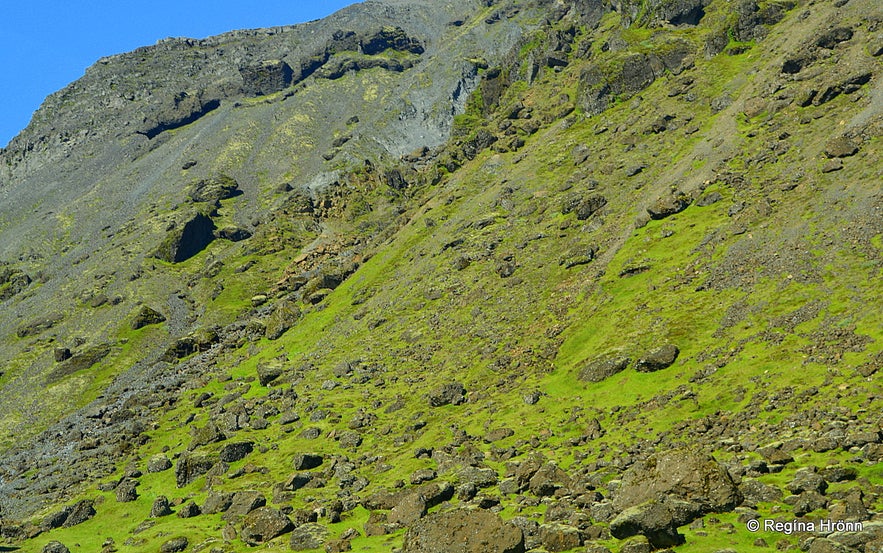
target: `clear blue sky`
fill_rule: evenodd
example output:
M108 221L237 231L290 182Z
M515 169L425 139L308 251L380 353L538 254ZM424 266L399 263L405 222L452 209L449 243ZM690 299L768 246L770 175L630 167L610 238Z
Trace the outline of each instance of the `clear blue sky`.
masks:
M154 0L150 2L130 2L126 0L46 0L31 2L20 0L5 2L0 17L0 147L4 146L26 126L44 98L82 76L86 68L103 56L129 51L167 37L202 38L232 30L294 24L324 17L347 5L357 3L351 0L264 0L255 3L224 0Z

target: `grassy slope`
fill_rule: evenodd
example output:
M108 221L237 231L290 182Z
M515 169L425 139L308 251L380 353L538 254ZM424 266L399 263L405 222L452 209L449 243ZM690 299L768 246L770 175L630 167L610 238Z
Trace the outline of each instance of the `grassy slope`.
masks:
M675 78L668 76L641 93L642 101L626 100L600 116L542 129L519 153L484 153L438 186L424 190L410 204L409 221L351 277L279 341L248 344L224 357L206 380L187 395L224 394L228 376L249 390L243 398L259 400L268 393L253 380L259 362L312 367L289 377L299 395L300 425L341 432L360 408L377 414L358 452L343 450L333 439L304 440L295 432L241 430L236 436L267 447L231 468L250 463L268 470L216 482L215 490L269 489L289 475L291 455L303 450L361 459L358 471L372 482L360 495L387 488L419 468L433 468L433 462L413 458L414 449L447 443L454 426L478 437L494 427L511 426L516 433L493 447L516 446L520 458L537 449L571 469L598 459L614 460L638 441L670 432L683 420L732 418L778 391L818 387L819 394L805 397L803 409L858 411L860 417L871 417L880 384L857 375L852 369L883 348L879 291L872 284L880 275L881 237L849 239L848 224L856 214L867 214L871 193L862 183L879 168L879 138L871 142L838 173L819 173L815 129L856 112L863 104L843 96L823 107L823 117L806 127L796 123L802 108L791 107L751 122L732 109L713 116L704 103L697 107L666 95ZM56 538L77 551L95 551L108 536L127 551L153 551L169 536L186 534L193 544L216 540L224 524L217 515L184 520L168 516L137 536L130 532L144 520L155 495L204 500L204 478L178 491L171 472L143 476L137 503L117 504L111 494L100 494L99 517L80 526L39 536L37 543ZM738 188L712 177L706 192L719 191L725 199L708 207L692 206L678 215L637 228L633 224L645 204L667 188L729 170L749 173L749 184ZM634 356L665 341L678 344L682 352L676 365L660 373L640 374L631 369L597 384L579 382L576 377L584 361L614 350ZM761 61L751 50L744 54L696 61L697 96L711 99L726 89L741 101L757 94L746 74ZM591 174L610 203L603 213L583 222L559 212L564 197L585 185L581 179L567 192L562 186L576 171L569 153L577 143L589 146L596 161ZM161 420L137 455L144 460L166 447L177 453L187 446L187 427L204 425L208 415L185 398ZM739 529L736 513L707 521L706 535L689 529L683 551L706 551L728 546L751 552L755 537ZM822 361L810 359L806 350L830 329L845 329L872 339L862 350ZM784 130L803 143L775 163L748 165L752 148ZM461 380L470 392L468 404L430 409L424 393L447 380ZM700 126L698 136L687 137L681 128L645 137L640 131L661 113L691 114ZM793 410L769 408L759 412L751 440L776 439L772 431L799 417ZM539 105L572 84L573 72L563 72L533 86L524 100ZM355 384L330 372L340 362L356 359L377 369L369 383ZM600 246L597 262L567 270L557 262L563 251L591 244ZM703 144L721 139L741 154L729 159L695 160ZM298 509L335 496L336 487L299 491L292 505ZM399 535L354 540L355 551L385 551L402 539ZM596 416L608 434L581 447L569 445ZM361 507L330 528L334 536L351 526L361 530L368 514ZM848 452L799 455L797 465L848 461ZM786 316L816 300L823 305L814 315L790 328ZM805 180L788 192L778 187L795 163L805 167ZM518 266L512 278L499 278L494 264L512 254ZM508 506L503 515L542 513L545 507ZM536 388L545 395L537 406L526 406L521 395ZM309 405L334 413L328 420L310 423ZM634 177L624 177L624 168L649 160L647 170ZM217 304L244 302L246 296L229 289ZM631 277L619 277L621 270L642 264L651 269ZM693 383L689 378L709 365L717 366L712 375ZM760 479L784 484L795 468ZM859 467L865 477L880 483L879 468ZM286 536L261 551L288 551ZM715 452L724 461L735 457L722 442ZM453 261L463 254L473 262L458 272ZM405 408L388 414L384 408L403 397ZM285 264L260 259L269 275ZM748 205L737 217L726 212L737 201ZM328 379L342 384L330 393L319 388ZM721 136L735 122L740 135ZM599 124L621 131L595 134ZM465 241L456 248L442 248L458 237ZM761 511L772 514L780 507L769 503ZM494 223L478 228L472 223L488 219ZM415 420L428 423L414 431Z

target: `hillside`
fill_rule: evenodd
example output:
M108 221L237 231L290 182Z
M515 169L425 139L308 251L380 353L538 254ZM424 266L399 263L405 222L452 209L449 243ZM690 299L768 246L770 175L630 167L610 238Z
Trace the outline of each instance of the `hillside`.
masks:
M883 543L883 398L878 372L883 364L883 165L880 154L883 125L883 9L873 1L574 0L459 0L443 3L386 0L361 3L312 24L231 33L203 40L177 39L98 61L82 78L51 97L0 157L0 532L8 551L115 551L608 551L877 551Z

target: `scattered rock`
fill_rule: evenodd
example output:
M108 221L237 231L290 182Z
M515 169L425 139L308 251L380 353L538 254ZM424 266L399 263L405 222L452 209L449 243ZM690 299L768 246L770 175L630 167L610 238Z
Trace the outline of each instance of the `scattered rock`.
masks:
M271 340L275 340L281 337L287 331L301 318L302 314L297 305L292 302L283 300L279 302L265 322L266 332L266 337Z
M294 551L303 551L322 548L329 536L329 531L324 526L314 523L307 523L299 526L293 530L290 539L290 548Z
M213 514L225 512L229 509L232 503L234 494L227 492L221 492L211 491L208 495L201 509L202 512L206 514Z
M539 538L544 548L551 553L566 551L579 547L582 543L582 541L579 530L571 526L560 524L544 524L539 527Z
M226 439L226 435L222 432L215 422L209 421L204 427L194 428L191 429L191 441L188 447L188 451L192 451L199 447L210 444L222 441Z
M229 522L235 522L255 510L266 505L266 499L263 494L257 491L241 491L235 493L230 506L222 517L225 520Z

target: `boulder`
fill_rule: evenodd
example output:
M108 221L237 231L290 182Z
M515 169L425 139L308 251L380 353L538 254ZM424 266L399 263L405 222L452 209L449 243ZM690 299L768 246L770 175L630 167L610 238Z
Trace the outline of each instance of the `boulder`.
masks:
M269 365L262 363L258 365L257 370L258 380L262 386L268 386L285 372L285 370L282 366L276 365Z
M571 526L560 524L544 524L539 527L539 538L544 548L551 553L566 551L577 548L581 545L582 541L579 530Z
M840 136L829 140L826 144L825 149L825 155L829 158L841 158L853 156L858 152L859 148L853 140L844 136Z
M452 382L438 387L429 393L429 402L432 407L440 407L446 405L458 405L466 401L465 396L466 390L464 385L458 382Z
M459 510L433 513L413 525L406 533L402 553L521 553L525 552L523 531L516 526L503 521L496 515L487 511Z
M234 494L229 492L222 492L210 491L201 509L201 511L206 514L211 514L222 513L229 509L232 503Z
M222 462L232 463L243 459L253 451L254 447L253 442L247 441L243 442L239 442L226 444L219 452L219 457Z
M196 203L208 203L216 206L222 200L232 198L242 193L236 180L224 174L220 174L212 177L195 181L190 185L189 194L190 200Z
M255 546L291 531L294 527L290 519L279 511L270 507L259 507L245 516L242 522L240 534L241 539L248 545Z
M295 455L293 462L293 466L294 470L310 470L318 467L323 463L324 459L321 454L300 453Z
M673 450L652 456L646 460L633 464L623 475L621 484L614 497L614 506L618 511L642 504L652 500L659 501L672 497L695 505L695 511L701 513L730 511L742 502L742 496L727 470L711 456L700 452L684 450ZM691 521L686 519L681 525Z
M121 481L117 486L115 490L116 498L118 502L131 502L137 500L138 496L137 490L138 482L137 480L126 478Z
M641 535L645 536L653 548L663 548L679 545L685 542L685 537L677 532L678 524L669 508L665 505L654 500L627 509L620 513L610 524L610 531L613 536L619 539L624 539L634 536Z
M290 539L290 548L294 551L304 551L322 548L329 535L328 529L321 525L316 523L307 523L299 526L293 530Z
M181 488L191 483L201 476L205 474L217 463L218 459L214 456L203 454L196 454L184 453L179 458L175 470L177 488Z
M242 93L252 96L268 95L283 90L292 84L294 73L292 69L286 62L276 59L272 59L240 68L240 74L243 80Z
M182 536L173 538L163 543L160 548L160 553L177 553L185 551L190 543L186 537Z
M153 456L148 460L147 467L147 473L153 473L162 472L173 467L172 463L165 454L158 454Z
M626 369L632 360L630 358L618 356L607 356L594 359L586 363L580 371L578 377L579 381L595 382L599 382Z
M264 495L257 491L241 491L234 494L231 505L226 511L222 518L229 522L235 522L257 509L266 505L266 499Z
M191 518L198 516L202 513L201 509L194 502L190 501L183 505L178 511L177 516L182 519Z
M137 330L146 326L157 324L164 322L167 319L161 313L145 305L143 305L133 319L130 325L132 330Z
M46 544L41 551L44 553L70 553L69 549L62 543L58 541L51 541Z
M676 345L667 344L650 351L637 360L634 368L639 372L653 372L664 369L672 365L679 355L679 350Z
M154 501L151 509L150 516L154 518L165 516L172 514L169 503L168 499L164 496L158 496Z
M682 193L676 194L668 194L657 199L651 206L646 209L652 220L658 220L663 219L675 214L679 213L687 208L691 202L690 198Z
M265 329L266 337L271 340L275 340L279 338L287 331L301 318L302 314L300 310L294 303L287 301L280 301L265 322Z
M91 500L81 500L72 507L69 514L62 526L68 528L82 523L90 519L95 516L96 512L94 508L94 502Z
M192 439L187 449L191 451L199 447L225 440L226 436L220 429L214 421L209 421L204 427L196 428L192 428L190 433Z

